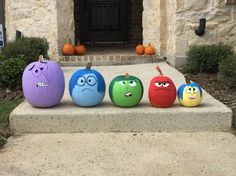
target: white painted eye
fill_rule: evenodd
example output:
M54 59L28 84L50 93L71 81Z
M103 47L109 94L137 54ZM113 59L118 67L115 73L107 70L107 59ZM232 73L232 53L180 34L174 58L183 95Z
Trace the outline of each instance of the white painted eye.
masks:
M160 82L155 82L155 86L158 87L162 87L163 84Z
M124 86L126 84L125 81L120 81L120 85Z
M191 87L187 87L186 92L188 94L190 94L192 89Z
M169 85L169 83L163 83L163 87L168 87Z
M138 84L134 81L130 81L129 84L131 87L134 87Z
M77 83L79 86L83 86L84 85L86 81L85 77L82 76L78 78Z
M198 93L199 92L199 88L197 87L193 87L193 89L194 93Z

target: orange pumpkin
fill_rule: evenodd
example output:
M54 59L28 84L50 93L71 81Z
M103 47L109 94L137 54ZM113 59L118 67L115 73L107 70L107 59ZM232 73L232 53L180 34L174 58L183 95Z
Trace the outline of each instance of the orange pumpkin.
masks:
M74 45L72 45L71 39L69 39L69 43L64 44L62 49L62 53L65 55L74 55L75 53L75 49Z
M86 49L84 45L80 45L79 41L77 44L77 46L75 46L75 53L78 55L84 55L86 51Z
M135 50L136 54L141 55L143 55L144 54L145 48L143 45L140 44L136 46Z
M149 44L145 49L145 54L148 55L154 55L155 53L155 49L151 46L150 42Z

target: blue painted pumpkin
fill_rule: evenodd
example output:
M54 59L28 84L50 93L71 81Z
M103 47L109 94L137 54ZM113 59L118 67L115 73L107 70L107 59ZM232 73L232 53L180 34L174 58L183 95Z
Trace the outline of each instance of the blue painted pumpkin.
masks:
M97 71L93 69L91 69L92 63L93 62L89 62L86 67L85 69L81 69L75 72L72 76L69 83L69 91L73 101L78 105L80 106L87 107L95 106L99 105L102 101L105 95L106 86L105 83L103 76Z

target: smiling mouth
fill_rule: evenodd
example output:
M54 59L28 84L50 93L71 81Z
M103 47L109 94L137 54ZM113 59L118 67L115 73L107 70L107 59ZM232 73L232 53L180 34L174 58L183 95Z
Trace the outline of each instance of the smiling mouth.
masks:
M196 98L194 96L190 96L189 99L193 99L192 100Z
M38 82L36 85L36 87L48 87L48 84L43 82Z
M125 93L125 97L132 97L132 93Z
M87 91L85 90L90 91L92 92L92 90L88 88L86 88L82 90L82 92Z

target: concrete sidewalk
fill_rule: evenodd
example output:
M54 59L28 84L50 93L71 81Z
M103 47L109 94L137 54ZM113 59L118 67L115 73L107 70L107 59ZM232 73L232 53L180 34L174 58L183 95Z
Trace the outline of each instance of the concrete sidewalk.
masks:
M177 100L174 106L170 108L157 108L151 107L148 98L148 89L151 79L159 73L155 70L156 64L131 65L117 66L107 66L93 67L104 75L108 89L110 82L115 76L124 74L128 72L130 75L134 75L138 77L143 81L144 89L144 95L140 105L134 108L124 108L114 107L110 100L107 92L103 103L101 106L89 108L85 108L77 107L72 101L69 95L68 88L69 79L73 72L79 68L72 67L68 68L63 68L66 79L66 88L65 95L60 105L54 108L48 109L38 109L31 106L26 102L24 102L13 111L10 117L10 123L11 129L16 133L47 132L59 132L63 133L68 132L159 132L164 131L168 132L173 131L191 132L196 131L230 131L232 120L232 111L223 104L219 102L204 91L202 106L191 108L182 107ZM185 83L185 79L182 73L181 73L174 68L163 62L157 64L161 67L164 74L171 77L178 88L183 83Z
M21 136L11 137L4 149L0 150L0 175L3 176L234 176L236 173L236 137L229 133L147 133L143 134L119 133L108 133L86 134L76 133L78 134L28 134Z

